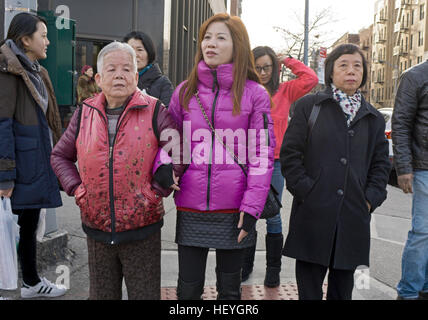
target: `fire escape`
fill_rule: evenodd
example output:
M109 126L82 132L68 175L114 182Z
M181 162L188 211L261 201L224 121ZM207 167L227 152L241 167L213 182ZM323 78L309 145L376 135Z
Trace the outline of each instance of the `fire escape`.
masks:
M397 84L399 78L401 74L406 68L402 68L402 64L409 65L409 39L411 39L410 21L412 13L412 0L396 0L396 8L399 8L396 20L394 27L394 40L393 57L394 63L393 78Z

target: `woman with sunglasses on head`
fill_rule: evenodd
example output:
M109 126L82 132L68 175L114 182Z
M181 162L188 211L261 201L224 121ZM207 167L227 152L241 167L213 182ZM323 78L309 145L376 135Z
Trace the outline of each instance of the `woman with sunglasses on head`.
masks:
M275 150L275 158L274 169L271 182L279 194L279 200L281 201L284 184L284 179L281 173L281 168L279 160L280 149L285 132L287 128L289 112L291 104L312 90L318 84L318 78L314 71L298 60L291 57L282 57L278 59L274 51L270 47L264 46L260 46L253 49L256 68L262 83L272 96L273 104L271 115L274 122L274 131L277 144ZM279 214L266 220L267 229L266 240L266 272L264 284L268 287L277 287L280 283L281 260L283 240L281 215ZM242 273L242 281L247 280L253 269L256 245L246 249ZM280 64L284 64L297 78L293 80L279 83L279 72Z

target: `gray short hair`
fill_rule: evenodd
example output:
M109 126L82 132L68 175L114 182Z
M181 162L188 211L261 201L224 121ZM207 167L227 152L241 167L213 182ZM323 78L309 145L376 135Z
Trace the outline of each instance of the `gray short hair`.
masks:
M137 71L137 63L136 54L134 50L129 44L116 41L114 41L103 48L98 55L97 60L97 71L101 74L103 66L103 62L105 55L106 55L112 52L120 50L128 53L131 55L133 63L135 74Z

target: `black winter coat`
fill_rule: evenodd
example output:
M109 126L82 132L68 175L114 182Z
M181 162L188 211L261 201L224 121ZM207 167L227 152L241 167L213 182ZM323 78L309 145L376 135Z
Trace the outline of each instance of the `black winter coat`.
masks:
M391 166L388 156L388 143L385 137L385 121L381 114L363 98L361 107L350 127L347 126L344 114L338 102L333 99L331 88L324 91L304 97L297 102L293 117L285 134L280 154L282 173L286 180L286 187L294 197L290 219L289 232L284 247L283 254L295 259L343 270L353 270L360 265L369 266L370 234L371 213L386 200L387 193L386 187ZM314 104L319 104L321 108L311 135L308 140L308 120ZM369 213L366 200L372 205ZM330 257L334 248L334 257Z
M157 98L167 107L168 107L174 88L167 76L163 75L157 63L156 63L140 77L138 83L138 88L146 91L146 93L152 96Z
M45 114L42 109L42 103L36 89L19 60L6 43L0 47L0 182L7 182L14 181L15 186L11 197L12 209L56 208L62 205L58 182L50 164L51 144L49 129L51 130L54 146L61 136L61 122L54 91L47 70L41 67L40 75L48 92L48 107Z
M394 152L394 159L397 175L402 175L412 173L414 169L428 170L428 71L428 60L415 66L403 74L397 91L392 119L392 136Z

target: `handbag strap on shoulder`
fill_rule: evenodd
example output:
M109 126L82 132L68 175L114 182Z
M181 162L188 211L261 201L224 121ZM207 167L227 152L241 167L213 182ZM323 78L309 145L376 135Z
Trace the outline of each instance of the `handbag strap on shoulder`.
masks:
M210 128L211 130L214 134L217 140L226 150L240 167L247 177L247 173L244 166L237 156L236 155L220 138L208 117L202 104L199 97L199 91L195 92L195 97L197 101L205 120Z

